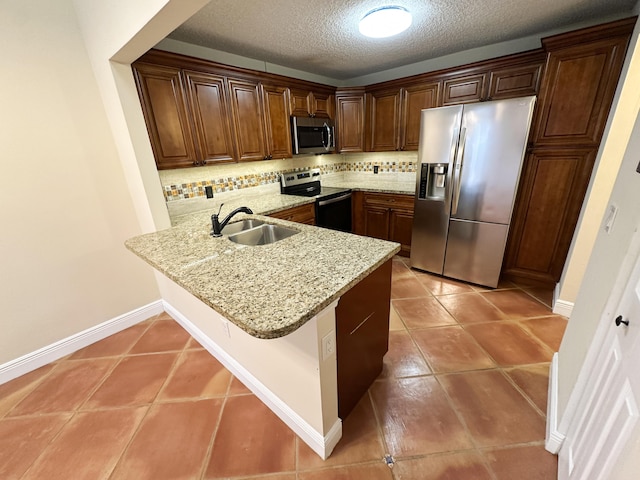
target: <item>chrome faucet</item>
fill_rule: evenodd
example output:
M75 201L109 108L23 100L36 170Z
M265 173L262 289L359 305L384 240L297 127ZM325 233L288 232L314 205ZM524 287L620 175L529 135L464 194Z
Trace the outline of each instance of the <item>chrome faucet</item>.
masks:
M241 213L253 214L253 211L247 207L241 207L237 208L230 213L221 223L219 220L219 215L222 208L224 204L221 204L218 213L211 216L212 225L212 229L211 236L218 237L222 236L221 232L222 230L236 214Z

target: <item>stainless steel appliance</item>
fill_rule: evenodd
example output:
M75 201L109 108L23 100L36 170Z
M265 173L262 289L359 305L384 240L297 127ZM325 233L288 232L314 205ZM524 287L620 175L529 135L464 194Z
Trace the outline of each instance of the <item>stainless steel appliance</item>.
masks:
M351 190L343 188L325 187L320 184L320 169L309 169L302 171L292 172L281 175L280 179L281 193L309 197L315 197L315 219L316 226L351 232Z
M527 141L535 100L534 96L520 98L422 110L417 179L410 262L412 267L430 272L481 285L496 287L499 279L514 201Z
M292 145L293 154L320 154L331 153L335 151L335 146L334 123L328 118L306 117L301 117L291 116Z

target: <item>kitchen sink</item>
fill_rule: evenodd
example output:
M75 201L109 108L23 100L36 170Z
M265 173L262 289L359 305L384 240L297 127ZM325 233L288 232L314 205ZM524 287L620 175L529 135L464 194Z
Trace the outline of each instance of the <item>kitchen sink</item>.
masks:
M237 222L230 223L224 227L221 231L222 234L227 236L239 233L240 232L260 226L264 224L264 222L260 220L254 219L245 219Z
M274 243L299 233L299 230L294 229L278 225L268 224L263 224L228 236L228 239L238 244L254 246L259 245L264 245Z

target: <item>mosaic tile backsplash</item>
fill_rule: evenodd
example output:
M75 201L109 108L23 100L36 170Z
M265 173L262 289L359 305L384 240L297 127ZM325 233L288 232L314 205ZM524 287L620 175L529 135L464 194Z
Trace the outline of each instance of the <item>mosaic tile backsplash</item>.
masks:
M281 174L306 169L310 167L306 165L298 168L286 168L282 170L276 170L265 172L257 172L234 176L230 175L178 184L168 184L163 186L165 199L169 201L201 197L205 197L205 187L211 186L214 193L219 193L277 183ZM323 175L328 174L346 172L374 173L374 166L378 167L378 173L415 173L417 166L417 160L400 160L396 159L390 160L366 159L357 158L351 160L338 163L323 164L311 166L320 169Z

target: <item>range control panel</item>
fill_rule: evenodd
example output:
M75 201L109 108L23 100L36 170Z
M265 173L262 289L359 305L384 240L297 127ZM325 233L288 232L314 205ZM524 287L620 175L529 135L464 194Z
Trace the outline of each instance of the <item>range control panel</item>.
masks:
M282 174L280 178L282 187L292 186L321 180L320 179L320 169L310 169L297 172L289 172Z

